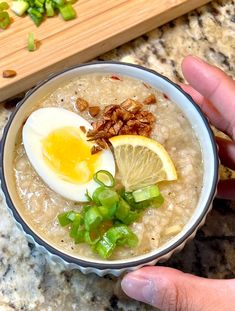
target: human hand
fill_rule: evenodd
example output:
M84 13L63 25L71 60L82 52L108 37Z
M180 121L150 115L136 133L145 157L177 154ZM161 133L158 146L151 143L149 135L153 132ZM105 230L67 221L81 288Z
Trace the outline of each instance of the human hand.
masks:
M124 291L128 296L156 307L163 311L231 311L235 310L235 280L211 280L198 277L191 275L169 268L168 267L145 267L126 275L123 279L121 284ZM226 75L220 70L210 65L195 57L189 56L184 59L182 66L183 74L190 85L180 85L184 90L190 94L210 120L212 124L230 136L233 141L235 140L235 82ZM219 155L222 163L235 170L235 143L231 141L218 138L217 141L219 148ZM220 181L218 188L218 195L224 198L235 199L235 179L225 181Z
M181 86L187 93L191 95L195 102L198 104L214 126L228 135L232 140L228 140L217 137L216 139L219 149L219 156L222 164L234 170L235 170L235 92L235 82L231 79L221 70L208 64L197 58L189 56L183 60L182 67L183 73L186 79L189 83L189 85L181 84ZM231 179L229 180L221 180L218 185L218 191L217 196L223 198L235 200L235 179Z

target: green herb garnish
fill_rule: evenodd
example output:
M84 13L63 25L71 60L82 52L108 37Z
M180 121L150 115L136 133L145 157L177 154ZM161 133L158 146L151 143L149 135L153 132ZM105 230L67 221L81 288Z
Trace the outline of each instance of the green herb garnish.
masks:
M9 7L8 3L4 2L0 2L0 29L6 29L10 24L11 23L9 14L5 11L8 10L9 8Z
M115 186L115 182L114 178L111 173L105 170L99 170L99 171L95 173L94 177L93 177L96 182L102 186L106 187L111 188Z
M70 211L58 215L58 219L61 226L70 226L70 237L73 238L75 243L86 243L92 247L93 251L97 253L101 257L105 259L109 258L117 246L136 247L138 243L138 238L128 226L138 219L141 215L144 209L150 206L154 201L154 206L160 207L164 200L159 191L158 187L154 185L142 188L133 192L126 192L122 190L118 192L114 189L115 182L113 176L108 172L103 170L98 172L94 176L94 180L101 185L93 192L92 196L86 193L89 199L89 205L85 205L80 212Z
M34 36L34 33L32 32L30 32L28 36L28 50L31 51L35 51L36 49L36 44Z
M7 2L0 2L0 12L6 10L10 9L9 8L9 6Z
M150 186L149 186L133 191L132 194L136 203L141 202L158 197L160 194L159 187L158 189L157 185L152 185Z
M20 0L16 1L13 1L11 7L11 9L16 15L21 16L26 12L29 7L29 3L25 0Z
M15 14L19 16L23 16L24 14L28 14L31 18L37 27L41 24L45 17L52 17L59 13L61 14L62 18L66 21L76 18L76 12L73 7L71 1L61 0L14 0L11 5L11 9ZM1 11L1 6L0 9Z

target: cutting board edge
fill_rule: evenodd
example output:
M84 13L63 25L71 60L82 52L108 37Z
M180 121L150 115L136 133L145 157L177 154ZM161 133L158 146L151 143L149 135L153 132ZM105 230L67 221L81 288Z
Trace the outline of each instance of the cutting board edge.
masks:
M46 79L49 75L57 73L64 69L86 62L115 48L148 32L160 26L205 4L210 2L212 0L202 0L198 1L194 0L193 1L173 7L169 10L160 14L160 15L151 17L147 20L140 22L139 24L119 32L113 37L108 39L102 40L96 44L86 49L74 54L67 58L53 64L37 72L37 78L34 73L26 76L19 81L14 81L13 77L7 86L0 88L0 101L3 101L9 98L11 98L33 87L38 83Z

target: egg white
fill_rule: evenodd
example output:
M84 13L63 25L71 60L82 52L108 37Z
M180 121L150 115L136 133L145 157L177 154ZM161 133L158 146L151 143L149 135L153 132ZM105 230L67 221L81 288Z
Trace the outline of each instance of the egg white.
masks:
M62 108L51 107L47 108L41 108L33 112L28 118L24 126L23 125L22 137L25 150L29 160L35 170L42 179L53 191L70 200L82 202L88 201L85 194L87 190L90 195L91 195L99 185L92 179L88 182L83 184L79 183L71 182L64 180L55 172L50 168L44 159L43 153L42 140L48 136L54 130L65 127L73 127L80 130L80 126L84 126L87 130L92 129L92 125L83 118L75 113ZM99 165L96 170L108 170L114 177L115 173L115 161L112 152L108 149L101 151Z

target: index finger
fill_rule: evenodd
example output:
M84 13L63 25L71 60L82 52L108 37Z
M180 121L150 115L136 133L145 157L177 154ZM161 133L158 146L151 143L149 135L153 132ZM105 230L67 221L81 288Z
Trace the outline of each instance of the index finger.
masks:
M212 125L213 125L218 129L231 136L231 135L232 134L227 131L228 127L228 123L222 114L218 112L218 111L211 102L195 90L192 86L180 83L181 88L192 97L195 102L199 105L202 110L206 115L209 119Z
M235 82L224 73L224 72L217 68L208 64L201 60L192 56L187 56L182 63L182 70L185 77L191 86L211 102L219 113L221 114L226 122L225 126L225 130L235 139Z

